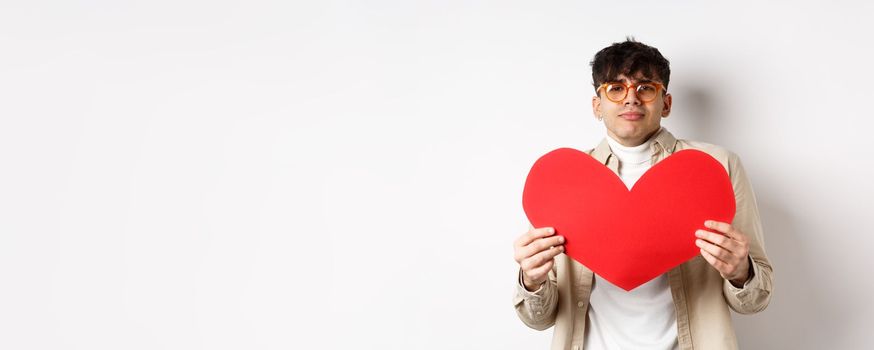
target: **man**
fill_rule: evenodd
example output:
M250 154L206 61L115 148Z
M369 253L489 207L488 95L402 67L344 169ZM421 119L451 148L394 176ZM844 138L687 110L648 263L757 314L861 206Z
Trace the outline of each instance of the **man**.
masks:
M543 330L555 325L552 349L737 349L737 344L729 309L742 314L756 313L768 307L772 287L772 268L764 250L762 229L753 191L738 157L730 152L712 144L676 139L659 122L671 113L672 96L667 91L670 73L669 63L658 50L629 38L626 42L615 43L597 53L591 63L595 93L592 102L594 116L606 126L607 136L597 147L586 152L616 173L629 188L654 164L683 149L696 149L710 154L728 170L734 191L737 211L732 223L709 221L701 224L721 234L701 230L694 232L701 255L628 292L615 286L564 254L564 238L551 227L532 228L514 242L515 260L521 265L514 305L520 319L531 328ZM629 219L633 220L635 208L628 208Z

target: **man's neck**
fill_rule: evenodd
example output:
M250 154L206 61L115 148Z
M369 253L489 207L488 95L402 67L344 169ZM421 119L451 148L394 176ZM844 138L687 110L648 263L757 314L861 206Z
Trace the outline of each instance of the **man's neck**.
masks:
M619 144L625 147L635 147L648 142L652 140L655 136L657 134L663 129L661 127L659 128L640 139L632 140L623 140L617 137L614 137L608 130L607 136L615 141Z
M650 159L651 154L650 150L653 139L651 138L640 144L635 146L631 146L631 147L623 145L617 140L608 135L607 141L613 154L623 163L630 164L640 164Z

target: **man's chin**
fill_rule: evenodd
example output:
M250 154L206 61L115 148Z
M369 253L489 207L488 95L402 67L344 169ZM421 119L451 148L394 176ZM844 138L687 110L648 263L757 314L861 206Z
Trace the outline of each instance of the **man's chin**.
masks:
M626 130L620 130L620 131L616 133L616 136L621 139L630 140L638 139L638 138L642 137L644 133L642 130L635 128L636 129Z

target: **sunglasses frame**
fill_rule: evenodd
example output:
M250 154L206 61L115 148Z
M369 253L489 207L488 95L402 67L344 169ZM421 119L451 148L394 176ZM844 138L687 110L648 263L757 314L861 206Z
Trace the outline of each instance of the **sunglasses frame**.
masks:
M621 85L625 87L625 91L621 99L615 100L609 97L605 89L605 97L609 100L613 102L618 103L624 100L628 95L630 89L634 88L635 92L640 100L645 103L655 100L659 92L665 92L665 88L664 85L658 82L646 82L626 84L621 82L611 82L607 83L604 83L600 85L596 92L600 93L600 91L610 85ZM639 97L638 89L642 85L652 85L656 87L656 93L652 99L646 100Z

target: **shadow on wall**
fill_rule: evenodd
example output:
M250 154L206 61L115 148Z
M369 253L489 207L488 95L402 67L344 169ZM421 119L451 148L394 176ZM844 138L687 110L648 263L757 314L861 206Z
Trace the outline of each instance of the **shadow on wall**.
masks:
M766 310L752 315L732 314L738 337L740 348L745 349L776 349L780 348L805 349L805 344L812 345L802 334L791 334L806 328L805 323L810 323L808 312L815 313L822 310L815 310L816 305L821 305L813 288L800 288L799 282L807 260L801 242L792 238L793 232L797 232L797 228L793 225L796 220L789 213L777 206L767 191L757 190L757 198L764 228L765 248L774 269L774 287L770 304Z
M734 322L742 349L818 349L835 348L835 339L843 339L848 310L843 310L833 301L835 297L828 292L836 286L827 286L819 282L813 272L819 270L811 265L816 263L819 256L798 237L808 236L802 233L804 218L794 216L786 210L792 204L780 202L773 192L758 190L757 195L764 228L766 250L774 268L774 289L769 307L761 313L750 315L733 315Z
M844 338L849 321L847 315L853 312L836 300L840 287L824 285L816 275L816 271L824 271L816 263L824 257L816 253L816 247L809 247L802 237L812 237L822 233L808 231L819 230L813 223L813 218L800 216L791 212L792 205L781 192L790 193L795 189L781 190L781 178L768 178L769 174L777 174L764 169L756 172L758 177L750 179L754 185L764 230L766 251L774 268L774 290L769 308L757 314L749 315L732 314L741 349L816 349L841 348L837 341ZM755 125L735 125L729 109L720 107L720 101L729 101L729 97L715 94L704 86L692 84L676 92L683 100L675 100L675 110L683 120L679 123L680 136L725 146L747 143L742 134L726 133L725 130L741 130L755 127ZM757 140L760 145L767 140Z
M717 96L712 95L704 86L687 85L677 91L674 98L674 104L671 118L681 119L676 121L677 137L693 140L697 140L717 144L723 144L724 136L720 135L718 130L724 130L725 116L720 114L720 109L716 107Z

